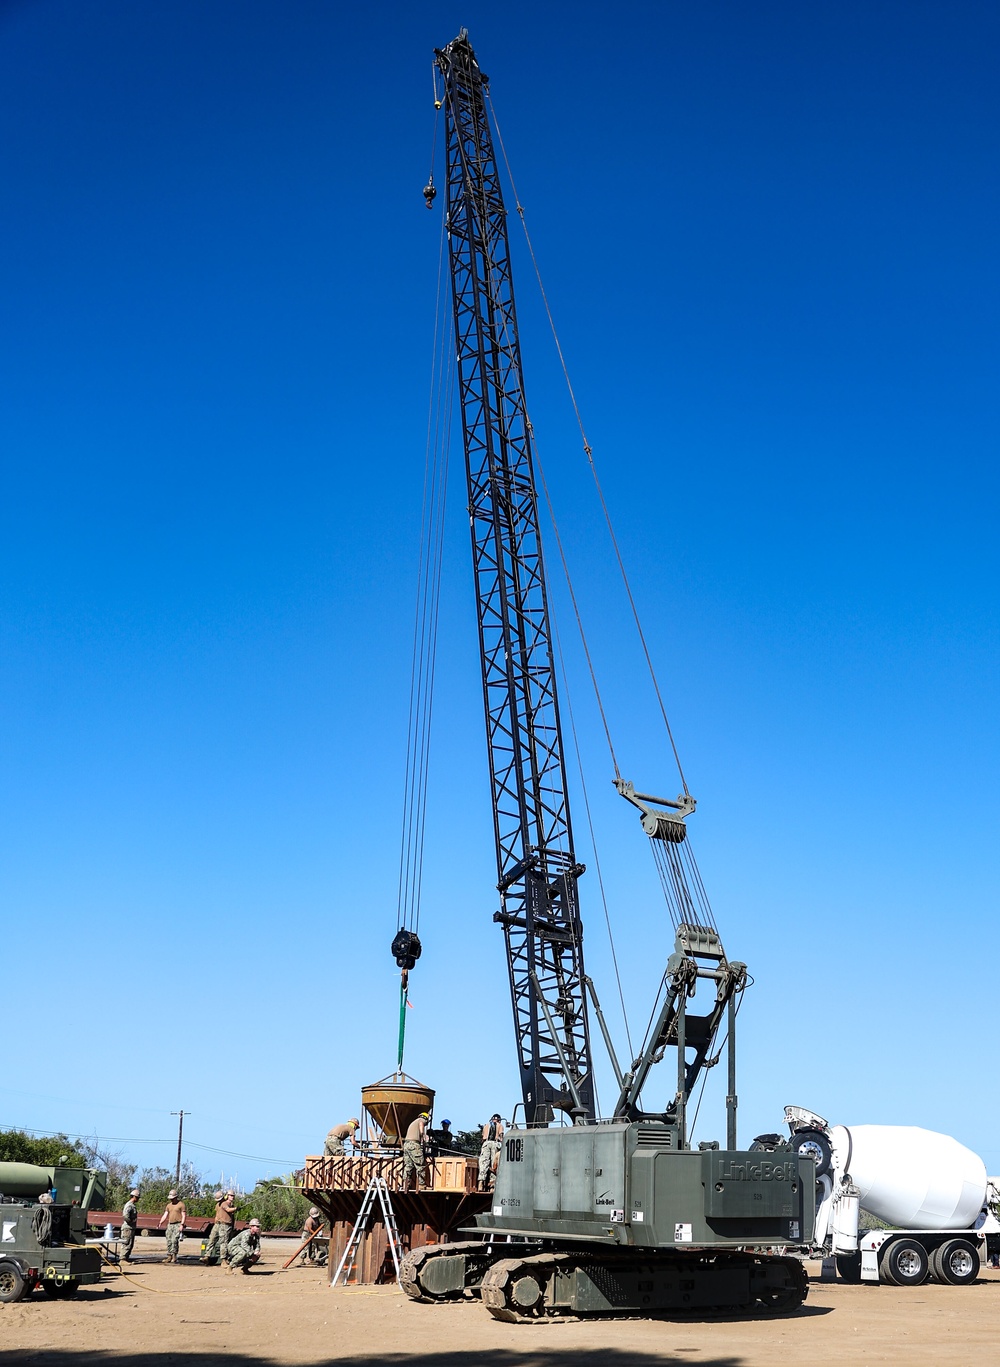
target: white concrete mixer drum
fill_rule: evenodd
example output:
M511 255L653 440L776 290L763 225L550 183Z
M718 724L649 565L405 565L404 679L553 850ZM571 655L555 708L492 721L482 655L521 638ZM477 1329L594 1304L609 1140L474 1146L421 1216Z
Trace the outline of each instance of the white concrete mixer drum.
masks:
M849 1174L859 1192L861 1207L891 1225L915 1230L970 1229L980 1212L985 1199L987 1176L983 1160L952 1137L916 1127L864 1125L851 1127L835 1126L831 1132L836 1172Z

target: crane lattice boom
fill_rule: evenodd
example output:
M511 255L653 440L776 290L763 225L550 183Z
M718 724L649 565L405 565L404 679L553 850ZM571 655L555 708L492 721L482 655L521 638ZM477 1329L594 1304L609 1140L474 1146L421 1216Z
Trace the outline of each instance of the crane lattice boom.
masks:
M497 915L505 934L523 1094L528 1124L546 1123L558 1109L577 1119L594 1119L595 1108L577 885L582 870L574 855L532 457L530 424L526 413L505 213L485 100L485 81L465 32L435 55L443 76L447 150L446 205L458 373L466 463L501 908Z

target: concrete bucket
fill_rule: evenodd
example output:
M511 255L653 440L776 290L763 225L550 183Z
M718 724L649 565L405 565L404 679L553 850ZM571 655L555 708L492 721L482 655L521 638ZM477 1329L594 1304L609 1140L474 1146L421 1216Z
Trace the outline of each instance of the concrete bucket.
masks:
M363 1107L381 1134L381 1143L389 1147L397 1147L401 1145L411 1122L423 1112L432 1110L435 1091L403 1073L395 1073L379 1081L362 1088L361 1096Z

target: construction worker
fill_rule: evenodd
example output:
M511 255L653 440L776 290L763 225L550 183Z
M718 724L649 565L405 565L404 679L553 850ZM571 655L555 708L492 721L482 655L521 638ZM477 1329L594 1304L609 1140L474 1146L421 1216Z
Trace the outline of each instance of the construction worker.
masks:
M327 1134L324 1149L324 1156L345 1156L345 1141L350 1140L353 1148L356 1132L361 1122L356 1118L352 1118L347 1122L333 1127Z
M494 1178L499 1158L504 1131L501 1115L494 1113L489 1121L482 1127L482 1143L479 1157L478 1172L478 1189L483 1192L492 1190Z
M447 1152L453 1150L455 1137L451 1130L451 1122L448 1118L441 1121L440 1128L431 1132L431 1136L436 1152Z
M178 1198L177 1189L170 1189L166 1208L158 1223L160 1227L166 1225L166 1242L167 1252L166 1263L178 1263L179 1248L186 1219L186 1207L184 1201Z
M238 1270L246 1274L260 1258L260 1221L254 1217L249 1223L248 1227L231 1239L227 1247L226 1260L223 1265L226 1272L234 1272Z
M425 1182L425 1162L424 1147L427 1128L430 1116L425 1110L408 1127L403 1145L403 1192L411 1189L411 1173L418 1191Z
M301 1236L303 1240L310 1240L303 1252L300 1266L304 1266L313 1263L320 1266L326 1259L326 1252L321 1235L324 1221L320 1210L312 1205L304 1223Z
M212 1230L203 1255L199 1261L207 1264L216 1261L220 1264L224 1263L227 1245L234 1232L236 1205L234 1192L230 1191L225 1193L219 1190L214 1193L216 1205Z
M120 1234L119 1257L122 1262L133 1262L132 1251L136 1234L138 1219L137 1201L140 1193L138 1188L132 1188L128 1199L123 1208Z

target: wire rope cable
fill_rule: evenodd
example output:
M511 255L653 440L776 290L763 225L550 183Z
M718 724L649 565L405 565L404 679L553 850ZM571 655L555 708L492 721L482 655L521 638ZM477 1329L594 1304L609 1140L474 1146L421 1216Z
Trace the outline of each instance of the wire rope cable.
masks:
M603 876L585 774L572 705L572 701L558 629L553 622L555 641L567 711L586 817L594 858L595 869L609 942L617 989L628 1046L631 1054L633 1048L629 1023Z
M667 738L685 797L690 793L642 621L585 426L510 165L493 102L487 88L485 97L543 304L620 577ZM685 923L718 932L714 914L689 840L650 839L656 871L674 930ZM525 396L522 391L516 395L524 416L529 454L533 459L554 537L616 779L621 776L610 725L578 599ZM581 786L620 1001L630 1050L632 1042L591 809L560 638L553 618L553 639L561 676L575 756L581 779ZM494 320L502 345L513 353L517 345L512 318L502 309ZM650 1033L670 977L663 973L639 1058L643 1056L651 1042ZM483 211L470 184L466 182L467 204L474 218ZM485 264L493 294L500 295L502 282L493 278L494 264L487 253ZM706 1069L695 1108L695 1123L704 1094ZM479 225L485 234L486 222Z
M616 777L620 774L610 729L562 540L549 491L523 387L518 395L524 416L529 452L540 481L589 672L609 751ZM625 1031L631 1050L631 1036L605 888L601 871L595 831L573 714L571 698L558 630L552 614L552 629L562 677L563 690L581 782L581 788L595 862ZM506 345L513 349L509 319L503 315L500 324L501 336ZM479 207L470 187L469 200L472 214L476 214ZM491 287L495 287L492 261L487 258L486 265L490 275ZM540 547L539 552L544 573L544 553Z
M446 236L442 217L436 287L430 385L426 434L424 480L408 710L408 721L397 899L397 929L416 931L419 925L428 788L429 760L436 664L451 428L451 412L454 383L454 357L443 321L443 280Z
M699 1115L710 1068L717 1062L729 1039L729 1030L728 1025L711 1064L703 1069L700 1089L693 1116L689 1129L689 1143L693 1143ZM752 983L753 979L748 977L747 981L738 992L735 1005L735 1013L737 1017L742 1006L746 987Z
M623 584L671 749L685 795L690 795L687 783L633 592L605 497L563 351L527 225L525 212L519 198L493 102L488 89L485 93L507 174L515 200L515 208L519 218L565 381L580 433L584 451L588 461Z
M531 421L527 418L526 423L531 439L537 468L551 524L576 621L579 634L616 778L621 778L610 729L577 599L564 548L538 449L537 439Z
M638 640L685 798L691 795L664 701L664 697L587 432L512 171L492 98L487 86L485 98L559 362ZM719 933L716 920L690 841L650 838L653 860L675 934L682 925L693 925ZM540 455L536 436L522 395L529 440L533 449L541 486L616 778L621 777L610 726L569 565ZM610 945L629 1049L632 1045L606 895L561 644L553 622L554 637L567 705L567 710ZM651 1042L651 1032L670 979L668 972L662 975L639 1057L644 1055ZM702 1072L691 1130L697 1125L711 1063L717 1062L718 1054ZM739 1010L744 996L741 988L735 1010ZM722 1044L728 1039L728 1026Z
M608 721L559 527L547 482L535 432L528 409L526 396L522 391L519 396L525 417L525 425L534 466L537 470L560 559L605 736L616 777L621 777ZM631 1049L631 1036L605 888L601 872L596 837L573 713L571 697L559 635L553 613L552 628L562 676L563 688L581 783L581 788L598 878L599 886L626 1035ZM508 321L504 318L502 324L503 339L510 345Z
M685 795L691 796L638 610L572 382L510 165L495 108L488 90L486 98L534 272L609 536L664 725ZM654 861L675 932L680 923L690 922L718 930L695 856L688 840L676 844L650 840ZM583 622L540 458L537 458L539 474L590 675L616 775L621 776ZM537 438L532 431L533 439L537 457Z
M650 839L652 853L675 933L681 924L692 924L708 928L718 933L718 928L693 853L686 840L679 843Z

